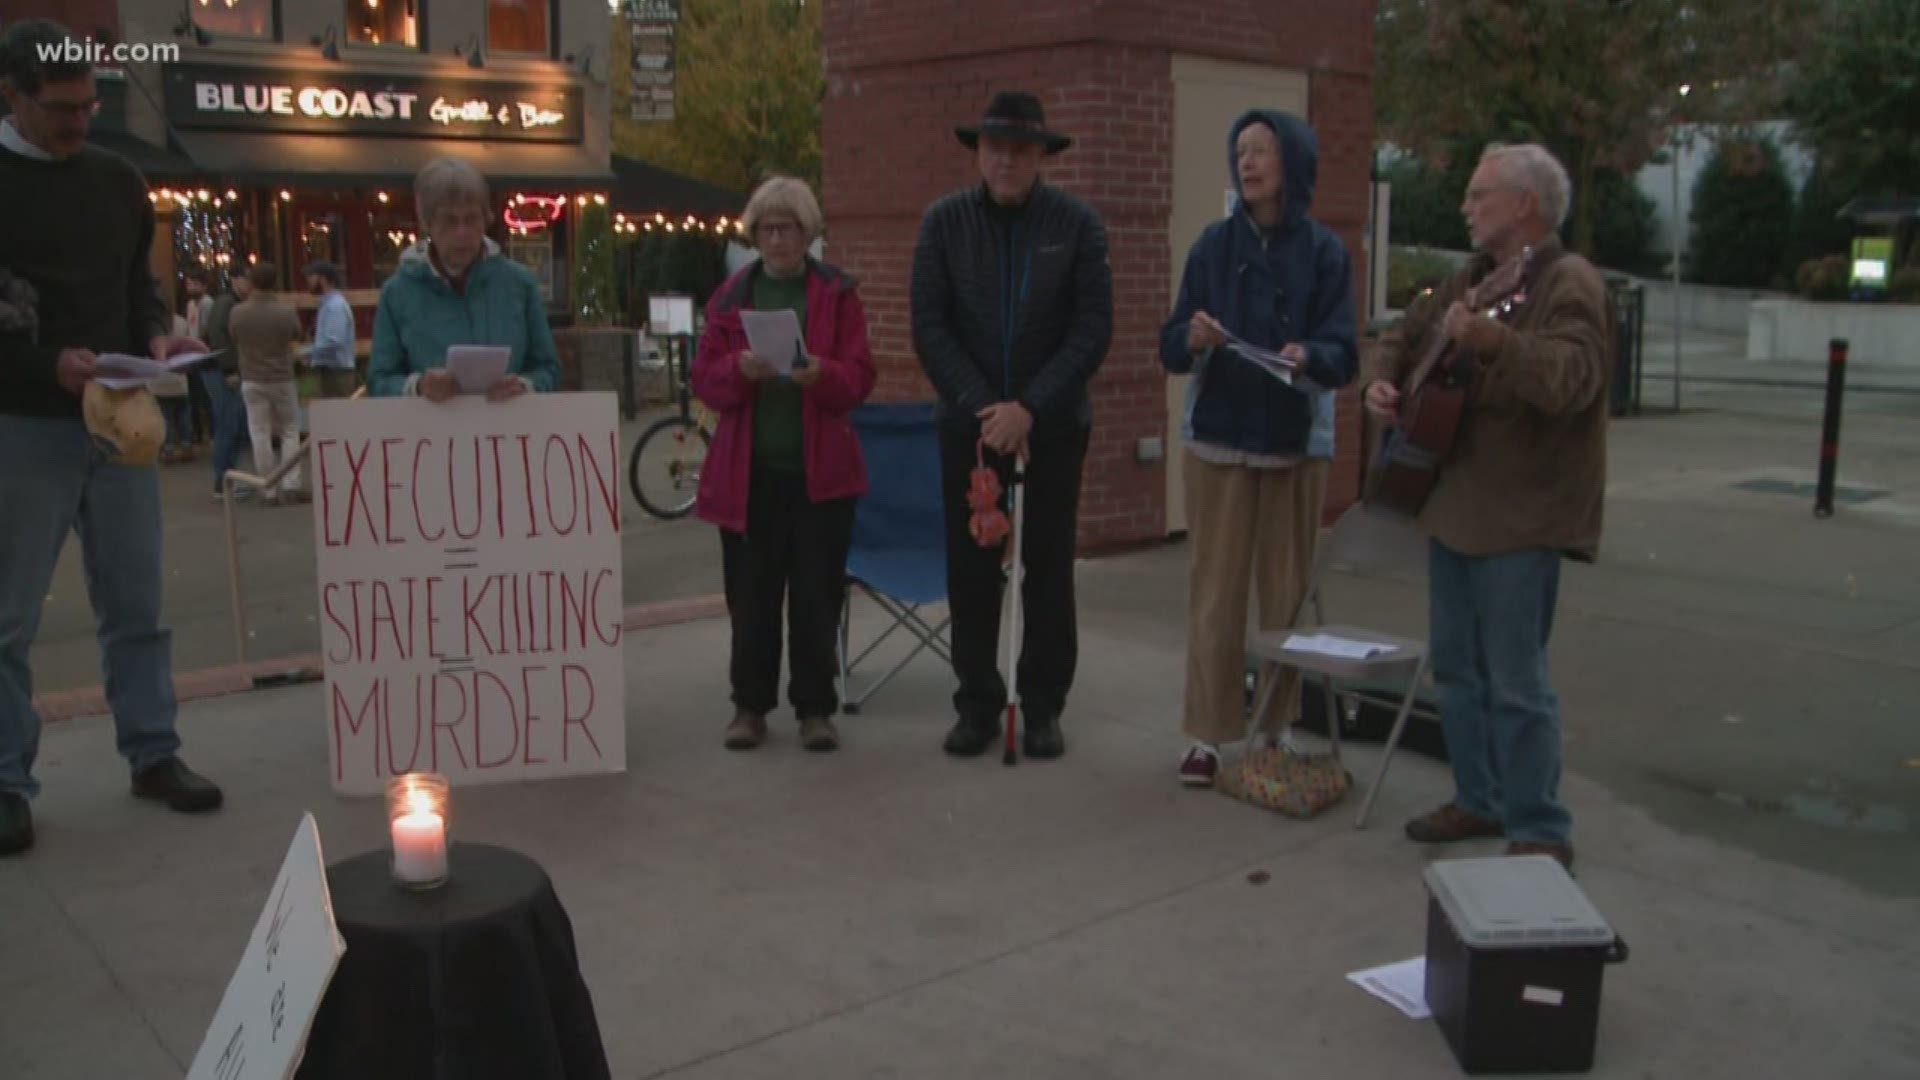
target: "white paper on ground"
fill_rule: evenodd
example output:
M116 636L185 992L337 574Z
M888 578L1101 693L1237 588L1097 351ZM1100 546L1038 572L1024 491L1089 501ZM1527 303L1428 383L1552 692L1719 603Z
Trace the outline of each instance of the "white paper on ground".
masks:
M1411 1020L1428 1020L1432 1016L1424 997L1425 975L1425 956L1348 974L1347 979L1376 997L1391 1004Z
M506 375L511 355L511 348L500 346L454 345L447 352L446 367L454 376L463 394L484 394Z
M753 353L783 375L791 374L796 351L804 353L799 322L793 310L785 308L771 311L741 310L740 314Z
M1394 647L1374 642L1360 641L1329 634L1296 634L1288 637L1283 647L1291 651L1308 653L1345 659L1366 659L1392 651Z

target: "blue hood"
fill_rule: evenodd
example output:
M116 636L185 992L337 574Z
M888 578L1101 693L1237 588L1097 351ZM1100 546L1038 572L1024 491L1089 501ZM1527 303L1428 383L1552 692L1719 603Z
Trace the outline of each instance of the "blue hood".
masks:
M1284 208L1280 231L1284 234L1298 227L1310 211L1317 178L1318 150L1317 136L1305 122L1290 114L1276 110L1255 109L1245 113L1231 126L1227 141L1228 170L1237 201L1244 203L1237 165L1237 140L1250 124L1263 123L1276 133L1282 158Z
M1236 197L1241 193L1231 148L1248 125L1261 122L1276 132L1284 175L1284 208L1279 226L1264 230L1243 207L1207 228L1190 249L1176 306L1162 329L1160 358L1170 373L1196 373L1187 386L1188 410L1184 433L1189 442L1259 458L1332 457L1335 413L1334 392L1354 380L1358 364L1351 263L1339 238L1309 215L1319 165L1317 139L1304 122L1284 112L1254 109L1235 122L1229 132L1229 168ZM1307 353L1303 370L1291 385L1283 384L1228 349L1197 354L1189 349L1188 329L1193 312L1204 310L1249 343L1276 350L1297 342Z

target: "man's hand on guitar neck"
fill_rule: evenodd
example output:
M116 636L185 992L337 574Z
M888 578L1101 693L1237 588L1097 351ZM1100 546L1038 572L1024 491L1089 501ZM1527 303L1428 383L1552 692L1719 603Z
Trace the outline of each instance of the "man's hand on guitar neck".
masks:
M1397 425L1401 396L1397 388L1390 383L1383 380L1376 380L1367 386L1363 399L1366 409L1378 421L1389 428Z
M1448 309L1443 319L1442 332L1459 347L1477 356L1490 356L1498 351L1504 343L1508 332L1505 326L1493 318L1477 313L1463 302L1455 301Z

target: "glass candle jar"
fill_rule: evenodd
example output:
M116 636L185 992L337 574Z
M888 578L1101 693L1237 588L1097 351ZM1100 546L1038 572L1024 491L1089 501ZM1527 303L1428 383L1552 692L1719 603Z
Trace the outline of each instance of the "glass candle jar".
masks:
M393 878L402 886L417 889L431 889L444 884L448 875L449 786L444 776L426 773L409 773L390 779L386 790L391 842Z

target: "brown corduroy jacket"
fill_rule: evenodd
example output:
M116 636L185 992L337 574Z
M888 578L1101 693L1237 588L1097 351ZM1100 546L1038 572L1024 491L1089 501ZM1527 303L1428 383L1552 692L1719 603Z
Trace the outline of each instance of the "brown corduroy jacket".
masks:
M1590 263L1568 252L1551 261L1532 285L1495 352L1472 357L1474 373L1458 440L1421 515L1421 524L1445 546L1465 556L1484 556L1544 547L1588 562L1596 558L1602 528L1613 338L1604 283ZM1488 257L1480 256L1410 306L1403 320L1369 349L1362 364L1365 380L1385 379L1399 386L1418 362L1450 305L1492 268Z

